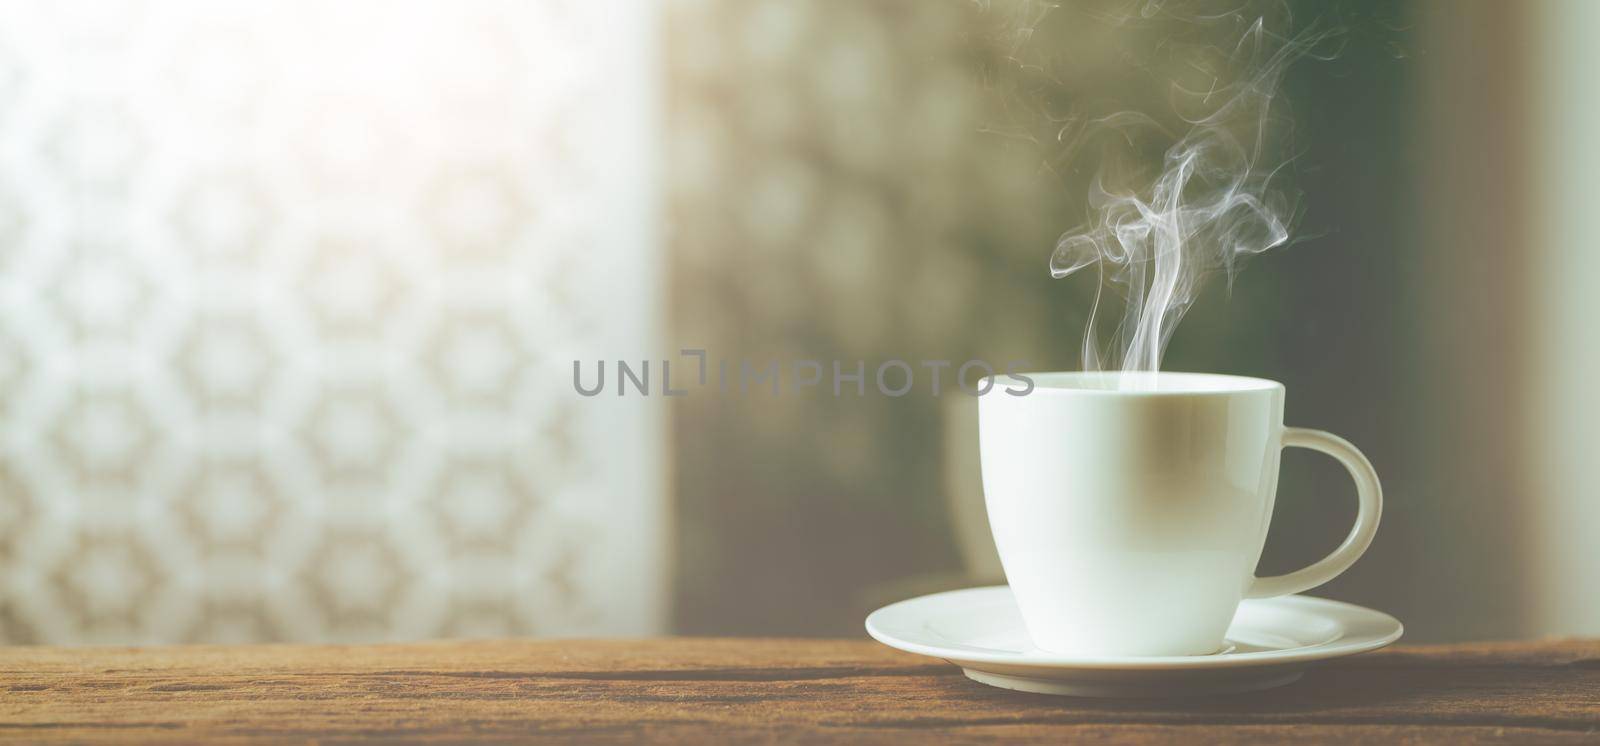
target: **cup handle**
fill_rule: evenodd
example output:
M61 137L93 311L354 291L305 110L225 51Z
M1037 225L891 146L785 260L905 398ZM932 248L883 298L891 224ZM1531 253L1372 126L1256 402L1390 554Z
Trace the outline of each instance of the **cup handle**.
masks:
M1345 466L1356 484L1359 506L1355 524L1343 542L1333 552L1312 565L1288 574L1254 579L1246 594L1246 598L1265 598L1301 592L1328 582L1349 568L1366 550L1374 538L1382 510L1382 492L1377 474L1363 454L1346 440L1327 432L1300 428L1285 428L1281 446L1306 448L1328 454Z

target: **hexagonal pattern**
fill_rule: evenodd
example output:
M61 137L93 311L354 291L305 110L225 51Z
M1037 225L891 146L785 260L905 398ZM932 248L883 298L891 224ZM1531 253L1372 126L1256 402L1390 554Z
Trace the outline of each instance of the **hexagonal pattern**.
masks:
M537 499L507 459L468 458L452 460L444 468L429 501L430 510L436 517L452 552L460 553L512 552L516 539L537 506Z
M162 582L165 572L143 540L128 530L86 531L77 534L51 575L56 593L82 630L90 636L139 634L145 626L144 614L146 601Z
M258 316L237 314L197 321L184 336L178 351L175 366L187 392L191 393L199 406L206 409L254 407L261 401L267 386L280 364L279 358Z
M259 555L266 551L265 543L279 524L286 509L285 502L272 478L261 464L255 461L218 459L202 463L180 491L177 512L187 535L207 554L236 551L250 552Z
M54 419L54 426L49 435L70 472L82 484L104 485L128 488L136 487L144 473L144 464L157 445L159 435L149 413L132 390L124 387L81 392L73 395Z
M654 404L602 412L566 389L559 361L595 340L642 349L651 298L611 297L607 262L647 265L652 248L633 230L653 215L637 184L602 156L624 144L648 159L652 135L633 109L655 74L650 59L624 61L652 31L597 4L552 0L395 5L374 1L160 6L64 0L7 8L0 39L0 433L0 644L366 640L450 634L533 634L581 617L586 634L648 635L664 631L663 595L643 585L661 563L663 486L642 469L660 462ZM590 564L601 538L616 579L596 583ZM580 534L598 539L556 552L555 543ZM603 452L606 470L582 460Z
M428 192L422 206L429 227L433 233L436 246L470 257L483 258L503 257L511 250L518 228L528 219L531 207L520 193L514 180L515 174L498 168L486 167L466 170L453 170L439 175Z
M327 618L328 625L335 635L366 634L387 628L407 584L408 576L400 553L380 531L340 529L327 532L314 549L307 564L305 579Z
M391 469L392 461L405 434L404 426L388 399L379 392L366 387L324 391L303 426L303 438L325 480L342 484L382 482Z
M520 375L529 361L531 354L522 349L509 321L503 313L474 312L454 314L443 319L426 343L424 363L436 379L438 386L456 402L467 405L486 405L502 408L509 407Z
M154 296L153 284L138 261L116 247L97 242L77 246L61 265L57 275L50 282L51 297L61 319L73 333L83 337L124 338L135 336L140 322L148 315Z
M250 172L235 170L209 174L190 182L178 196L172 215L173 228L180 239L201 261L210 260L240 262L254 259L260 254L277 218L264 192Z
M342 238L325 241L315 252L301 279L302 298L323 332L330 335L355 336L377 333L395 311L404 291L403 280L391 264L385 261L374 247Z

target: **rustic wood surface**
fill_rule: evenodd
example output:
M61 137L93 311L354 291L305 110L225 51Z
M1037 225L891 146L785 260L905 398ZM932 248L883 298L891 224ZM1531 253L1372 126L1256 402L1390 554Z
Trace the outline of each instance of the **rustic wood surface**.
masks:
M438 742L525 740L535 735L571 740L709 742L745 741L960 742L1007 738L1094 738L1123 743L1183 742L1274 743L1317 739L1341 743L1437 742L1450 743L1600 742L1600 641L1561 641L1397 648L1330 663L1285 688L1252 694L1162 701L1068 699L1003 691L968 681L950 664L900 653L865 640L749 640L680 638L639 641L486 641L354 646L279 645L142 648L0 647L0 739L89 742L179 741L244 742L383 740Z

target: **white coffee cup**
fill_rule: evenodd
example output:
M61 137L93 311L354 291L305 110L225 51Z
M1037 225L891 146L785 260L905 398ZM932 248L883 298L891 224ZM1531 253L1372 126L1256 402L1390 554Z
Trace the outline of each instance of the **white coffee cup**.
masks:
M1223 375L1160 373L1026 373L1033 390L1017 397L1027 387L1021 377L1000 376L979 405L980 460L987 512L1004 570L1034 644L1045 651L1093 657L1199 655L1217 652L1240 601L1300 592L1327 582L1351 566L1372 542L1381 513L1381 487L1372 466L1354 446L1330 433L1283 426L1284 386L1271 380ZM1258 578L1253 573L1263 548L1275 500L1281 448L1302 447L1325 452L1344 464L1356 482L1360 509L1353 528L1340 546L1319 562L1287 575Z

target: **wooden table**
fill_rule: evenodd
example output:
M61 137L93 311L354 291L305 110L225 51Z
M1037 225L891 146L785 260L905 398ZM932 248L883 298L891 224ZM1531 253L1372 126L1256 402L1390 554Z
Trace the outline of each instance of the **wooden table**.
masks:
M351 646L265 646L132 648L0 647L0 738L29 740L271 742L293 739L333 742L368 738L421 741L520 740L536 734L570 740L631 741L642 738L700 744L736 740L947 742L1012 738L1102 738L1123 743L1185 742L1280 743L1290 739L1350 743L1600 742L1600 640L1396 648L1328 664L1283 689L1246 695L1171 701L1083 700L1008 692L968 681L953 665L900 653L866 640L750 640L681 638L640 641L500 641Z

